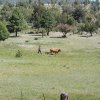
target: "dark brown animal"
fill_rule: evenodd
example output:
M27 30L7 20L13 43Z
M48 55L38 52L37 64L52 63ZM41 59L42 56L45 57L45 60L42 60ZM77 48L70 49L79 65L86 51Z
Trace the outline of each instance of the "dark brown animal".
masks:
M57 54L62 51L60 50L62 49L56 48L52 48L51 50L50 48L50 53L52 54L55 53L53 54Z

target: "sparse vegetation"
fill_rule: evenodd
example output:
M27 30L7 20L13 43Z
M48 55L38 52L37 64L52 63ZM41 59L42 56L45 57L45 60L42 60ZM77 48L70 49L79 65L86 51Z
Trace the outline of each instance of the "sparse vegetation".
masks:
M18 58L22 56L22 54L20 50L17 51L15 56Z

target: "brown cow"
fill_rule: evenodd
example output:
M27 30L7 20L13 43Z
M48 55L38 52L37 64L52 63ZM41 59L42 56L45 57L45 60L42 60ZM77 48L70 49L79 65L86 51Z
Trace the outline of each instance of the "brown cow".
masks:
M51 50L50 48L50 53L53 54L53 53L56 54L62 51L58 48L52 48Z

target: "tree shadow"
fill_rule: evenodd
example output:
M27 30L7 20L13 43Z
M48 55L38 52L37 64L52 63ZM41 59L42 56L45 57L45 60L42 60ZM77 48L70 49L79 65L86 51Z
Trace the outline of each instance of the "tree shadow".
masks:
M11 38L17 38L21 36L19 36L8 36Z
M82 35L79 37L83 37L88 38L92 36Z
M24 33L27 34L37 34L33 32L26 32L28 33Z
M62 37L49 37L52 38L68 38L66 37L60 36Z
M43 36L40 34L31 34L33 35L29 35L32 36Z

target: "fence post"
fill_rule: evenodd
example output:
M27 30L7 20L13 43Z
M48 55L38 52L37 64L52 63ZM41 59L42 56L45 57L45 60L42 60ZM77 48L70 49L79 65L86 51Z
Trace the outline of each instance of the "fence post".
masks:
M61 93L60 96L60 100L68 100L68 94L64 93Z

